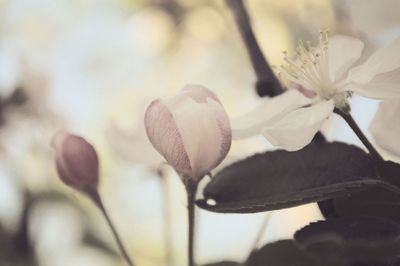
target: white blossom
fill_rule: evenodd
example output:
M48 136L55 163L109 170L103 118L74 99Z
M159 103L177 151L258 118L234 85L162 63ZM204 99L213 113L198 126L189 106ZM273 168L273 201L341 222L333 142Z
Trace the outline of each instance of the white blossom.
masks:
M291 151L300 149L310 142L325 120L333 111L335 107L345 111L349 110L347 99L353 92L374 99L400 98L400 38L396 39L386 47L379 49L364 62L359 62L362 54L364 45L360 40L347 36L335 36L329 39L327 32L320 32L318 44L315 48L309 43L304 44L300 41L294 56L290 57L288 53L284 51L286 64L279 67L275 67L280 78L291 83L291 88L280 96L265 100L261 105L249 113L232 121L232 128L234 137L240 138L253 136L262 133L273 145L280 146Z
M164 100L158 99L153 101L148 108L145 115L145 123L146 131L151 143L157 151L161 153L170 165L174 167L176 171L185 176L193 179L198 180L217 166L225 157L231 145L231 131L229 119L222 105L216 95L205 87L198 85L187 85L178 95L172 98Z

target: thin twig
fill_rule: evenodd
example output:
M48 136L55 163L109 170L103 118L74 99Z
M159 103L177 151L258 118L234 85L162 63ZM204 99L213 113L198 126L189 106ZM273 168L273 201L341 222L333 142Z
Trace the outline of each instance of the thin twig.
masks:
M248 53L254 70L257 78L256 86L257 92L260 96L270 96L272 97L281 94L284 90L273 72L258 43L251 25L250 18L245 6L242 0L225 0L230 9L233 13L235 20Z
M92 200L102 213L104 216L108 225L109 226L116 241L117 245L120 250L123 257L129 266L134 266L134 264L132 260L129 256L121 240L117 231L108 214L105 208L101 198L98 192L96 191L87 193Z
M367 138L357 124L353 118L350 113L345 112L337 108L335 108L334 112L342 117L355 133L367 149L368 149L369 153L373 156L375 160L380 161L384 161L384 160L377 150L374 147Z
M265 216L262 223L255 240L253 245L252 252L253 252L259 249L262 240L265 232L268 226L272 215L272 211L270 212L268 212Z

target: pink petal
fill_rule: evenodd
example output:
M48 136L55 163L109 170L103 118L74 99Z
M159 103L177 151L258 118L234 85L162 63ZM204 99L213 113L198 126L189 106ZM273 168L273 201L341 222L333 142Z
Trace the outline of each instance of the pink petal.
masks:
M313 98L317 96L317 93L313 92L315 91L310 90L299 84L296 84L294 87L294 89L298 90L300 92L305 96L308 98Z
M92 188L96 189L99 181L99 162L96 151L91 144L81 137L64 132L61 132L54 137L52 144L56 151L56 161L57 169L62 180L66 184L78 189L83 189Z
M147 135L150 141L156 150L162 154L169 164L171 164L177 171L188 175L192 170L188 156L184 146L183 141L174 118L172 114L163 101L158 99L153 101L147 109L145 115L144 119Z

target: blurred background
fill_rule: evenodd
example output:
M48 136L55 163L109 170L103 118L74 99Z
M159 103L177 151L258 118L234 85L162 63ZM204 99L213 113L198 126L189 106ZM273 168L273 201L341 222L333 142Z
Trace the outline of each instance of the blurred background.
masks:
M101 180L100 193L130 253L138 264L144 266L166 265L167 252L174 266L186 265L186 204L183 186L172 170L165 166L161 178L156 170L162 160L153 150L146 138L142 124L144 109L153 98L171 96L188 83L203 84L216 92L232 117L251 109L260 101L254 90L255 77L232 16L223 0L0 0L0 266L18 265L63 266L98 266L125 265L120 259L113 238L101 215L86 198L63 185L56 175L50 141L56 130L65 129L84 136L97 148L101 161ZM298 39L314 41L320 29L329 28L331 32L357 36L367 42L367 50L384 44L400 34L400 1L392 0L342 0L247 0L247 4L258 39L269 61L280 65L283 51L294 47ZM270 214L223 215L198 210L196 245L196 259L199 264L225 259L244 260L254 246L263 223L270 219L260 243L292 237L294 231L309 222L322 217L315 203ZM253 153L272 148L262 137L235 142L225 164ZM360 145L357 139L341 120L334 117L323 128L328 138ZM354 117L366 131L377 107L377 102L353 97ZM164 246L171 244L170 253Z

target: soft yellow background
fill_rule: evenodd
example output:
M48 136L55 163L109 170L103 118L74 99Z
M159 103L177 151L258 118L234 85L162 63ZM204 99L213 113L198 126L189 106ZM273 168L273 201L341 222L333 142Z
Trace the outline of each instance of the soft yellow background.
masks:
M114 248L114 242L101 216L85 198L60 183L54 168L50 139L56 130L64 128L84 136L95 145L101 159L101 194L131 254L139 266L164 265L163 207L162 184L153 170L158 161L151 162L152 156L151 147L146 147L143 134L130 141L129 135L140 126L144 109L151 99L173 95L188 83L199 83L215 90L232 118L250 109L259 101L253 89L255 78L244 47L231 16L222 0L95 1L91 0L0 0L0 95L5 97L18 85L23 85L32 100L26 108L8 110L7 122L0 130L0 223L9 230L14 229L21 215L22 190L26 190L38 195L47 191L57 190L69 197L76 205L49 201L38 205L30 215L30 233L40 265L57 266L69 265L96 266L125 265L113 256L81 244L84 230L88 229ZM274 64L282 63L282 51L292 49L298 38L314 40L319 30L329 28L334 32L356 35L379 45L391 35L374 24L374 35L361 28L369 20L362 16L369 13L353 6L352 1L299 0L247 0L255 31L268 60ZM244 260L250 251L266 214L226 215L198 211L196 243L196 260L201 263L225 259ZM184 191L176 175L169 170L167 183L170 192L172 235L174 266L186 265L186 216ZM312 204L297 208L273 212L262 242L291 237L293 232L310 221L321 218L316 206ZM239 158L271 147L263 138L233 143L230 157ZM376 108L376 102L355 98L353 109L357 120L366 130ZM328 138L360 143L342 121L334 118L325 127ZM388 17L390 29L396 31L397 21ZM352 22L355 18L357 27Z

